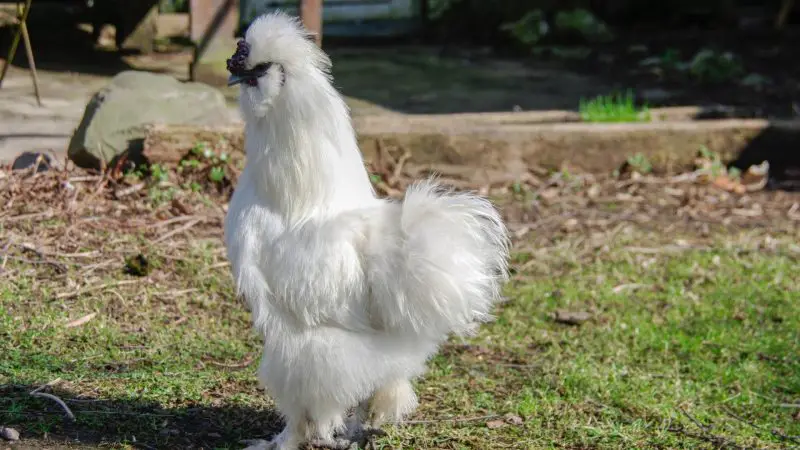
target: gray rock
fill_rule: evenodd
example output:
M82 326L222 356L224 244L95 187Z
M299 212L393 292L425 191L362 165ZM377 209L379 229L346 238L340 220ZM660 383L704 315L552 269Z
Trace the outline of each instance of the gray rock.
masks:
M0 438L9 441L18 441L20 438L20 433L16 430L12 428L4 427L0 426Z
M77 166L93 168L111 164L119 156L128 153L131 159L136 160L140 155L146 127L150 123L207 125L228 123L230 119L223 94L213 87L198 83L183 83L170 76L136 71L124 71L115 76L109 84L94 95L86 107L83 117L68 146L68 156Z
M43 153L23 152L12 162L12 170L21 170L36 167L36 172L40 172L50 169L52 160L50 156Z

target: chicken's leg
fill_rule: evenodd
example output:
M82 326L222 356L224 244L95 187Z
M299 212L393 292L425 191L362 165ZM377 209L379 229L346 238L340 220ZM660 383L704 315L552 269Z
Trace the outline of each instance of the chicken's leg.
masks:
M418 405L417 397L409 380L396 380L384 386L376 391L370 400L368 415L366 422L367 428L379 428L388 421L397 421L401 420L416 409Z
M417 398L409 381L405 380L397 380L386 385L374 393L370 399L362 402L357 406L354 416L350 418L347 425L345 435L346 440L357 443L363 447L376 436L381 436L386 434L380 427L388 421L398 421L415 410L418 404Z
M261 440L246 440L241 442L248 446L243 450L299 450L301 444L305 441L309 425L307 420L297 420L289 419L284 429L275 437L271 441Z

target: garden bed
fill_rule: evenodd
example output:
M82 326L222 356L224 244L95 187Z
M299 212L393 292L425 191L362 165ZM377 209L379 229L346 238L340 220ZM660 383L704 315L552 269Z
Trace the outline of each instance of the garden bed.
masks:
M394 171L417 178L434 172L465 185L493 186L524 181L538 171L569 170L594 173L613 173L634 160L647 167L643 172L675 173L694 168L700 150L718 156L723 165L733 164L741 171L768 160L775 183L794 186L794 180L783 175L800 164L792 151L800 140L800 121L769 121L761 119L700 119L707 111L695 108L667 108L649 110L651 121L631 123L583 123L579 114L565 111L505 113L470 113L443 115L408 115L394 114L357 116L354 120L365 162L378 171L388 164L394 166L402 160L401 168ZM175 165L188 154L198 142L209 143L212 149L222 146L226 152L242 153L242 128L238 126L217 128L154 125L145 140L145 156L153 163Z

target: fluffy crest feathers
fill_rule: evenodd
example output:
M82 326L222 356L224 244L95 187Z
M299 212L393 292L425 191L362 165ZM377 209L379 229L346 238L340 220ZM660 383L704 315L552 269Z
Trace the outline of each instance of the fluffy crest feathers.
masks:
M283 65L287 72L301 71L315 69L327 74L330 70L331 62L328 56L313 41L314 34L305 29L298 18L286 14L281 11L277 11L259 16L249 27L244 38L250 47L248 61L251 66L261 63L269 62Z

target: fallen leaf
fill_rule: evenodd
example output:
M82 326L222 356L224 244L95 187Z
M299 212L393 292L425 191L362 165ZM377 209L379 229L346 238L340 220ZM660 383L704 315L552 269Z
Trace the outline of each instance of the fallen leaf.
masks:
M184 203L178 198L174 198L171 203L171 205L175 210L184 215L192 215L193 213L192 209Z
M571 325L579 325L591 319L593 314L585 311L573 311L557 310L554 319L556 322Z
M93 312L73 321L70 322L65 325L68 328L80 326L88 322L94 318L97 314L96 312Z
M747 217L758 217L762 215L762 211L755 209L747 209L735 208L731 210L731 213L738 216Z
M675 197L682 197L685 195L685 191L681 189L673 188L668 186L664 188L664 192L669 195Z
M524 421L523 420L522 418L516 415L509 413L504 416L505 420L505 422L511 425L522 425Z
M551 187L544 190L540 192L539 196L546 204L550 204L550 202L557 198L560 194L559 188Z
M644 288L650 287L650 285L637 283L631 283L627 284L623 284L616 286L612 289L612 292L619 293L625 291L636 290Z
M573 231L578 228L579 224L578 220L574 218L571 218L566 220L566 221L562 223L562 230L566 232L570 232Z
M748 192L758 191L764 188L768 184L769 162L765 161L760 164L750 166L741 178L741 182Z
M492 429L497 429L502 427L506 425L505 421L503 420L493 420L486 423L487 428Z

